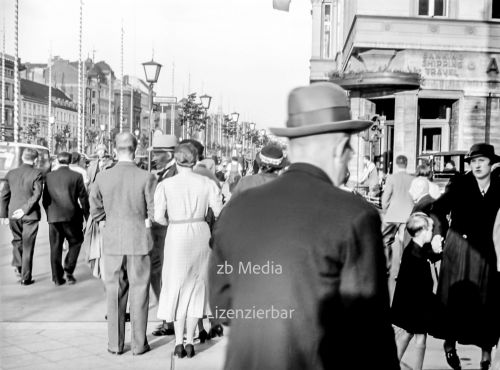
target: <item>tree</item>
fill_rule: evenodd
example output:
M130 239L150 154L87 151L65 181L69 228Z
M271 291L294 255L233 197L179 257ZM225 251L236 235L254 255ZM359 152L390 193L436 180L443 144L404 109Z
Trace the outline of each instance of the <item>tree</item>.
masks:
M71 136L71 131L68 126L67 124L62 130L57 131L54 135L54 139L56 143L56 152L60 152L63 147L66 147L66 150L68 150L67 144Z
M179 126L187 126L187 132L189 137L192 137L194 133L198 133L204 130L206 125L205 112L204 108L198 103L196 103L196 93L188 94L188 97L181 100L180 103Z
M27 143L31 144L33 142L31 141L36 141L36 137L37 138L40 131L40 123L39 121L35 121L27 125L25 130L24 131L24 136Z
M96 144L98 136L99 136L99 130L91 128L86 128L85 131L85 141L87 144L87 148L90 146L92 152L94 144Z

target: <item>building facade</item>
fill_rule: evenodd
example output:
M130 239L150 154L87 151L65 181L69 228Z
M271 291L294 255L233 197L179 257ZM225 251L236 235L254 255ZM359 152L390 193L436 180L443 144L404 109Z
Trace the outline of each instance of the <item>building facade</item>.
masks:
M85 135L83 139L85 152L92 152L97 140L102 140L103 135L115 127L114 105L115 101L114 94L115 77L112 69L106 62L102 61L96 63L88 57L83 63L83 79L81 83L82 98L83 126ZM78 61L73 62L56 56L52 60L52 86L60 90L71 100L76 103L78 102ZM26 63L23 75L27 80L44 84L49 84L49 69L47 64L40 64Z
M0 127L0 130L2 130L4 139L8 141L13 141L14 139L13 129L14 115L14 64L15 58L6 54L4 55L5 61L5 70L3 75L5 76L5 89L1 93L0 99L2 99L4 104L4 127ZM0 87L1 89L2 77L2 66L0 61Z
M410 172L415 169L419 156L439 151L468 150L473 143L489 142L500 152L500 0L312 0L313 34L310 82L333 81L348 90L353 118L372 119L381 118L381 132L374 139L362 134L353 138L353 148L358 151L358 158L368 154L373 158L380 157L386 170L390 170L394 157L402 153L408 157ZM355 167L351 172L355 180L360 171ZM353 166L359 167L360 161Z
M49 86L21 78L20 124L20 141L47 146L49 145L49 131L48 127L49 119L48 105L49 99ZM53 147L55 151L66 150L70 151L76 150L77 142L77 105L65 94L60 90L56 88L52 88L51 95L51 115L54 119L52 130Z

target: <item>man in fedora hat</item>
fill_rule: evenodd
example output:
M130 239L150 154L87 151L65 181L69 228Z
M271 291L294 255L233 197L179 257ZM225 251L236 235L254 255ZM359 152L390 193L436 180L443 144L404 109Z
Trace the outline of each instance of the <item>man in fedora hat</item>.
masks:
M278 177L278 173L283 167L285 160L282 148L276 143L270 143L266 145L256 157L259 168L259 172L253 175L244 177L237 184L232 193L232 198L246 190L262 185L271 181Z
M210 300L213 315L223 322L231 321L225 369L399 369L393 332L389 318L389 302L380 219L377 210L364 200L338 188L343 182L351 155L350 135L367 129L373 122L351 119L346 92L333 83L316 83L309 86L296 88L289 94L287 127L270 129L274 134L290 138L288 154L292 163L287 172L270 182L245 192L228 203L215 226L212 245L213 251L209 266Z
M158 134L153 136L152 146L147 149L152 152L152 159L154 163L154 172L157 178L158 184L164 180L177 174L177 169L173 155L175 149L178 144L178 138L174 135L168 135ZM161 290L162 272L165 242L167 227L153 221L151 231L153 242L153 247L150 254L151 262L151 288L156 302L159 302L159 298ZM173 323L166 323L164 320L161 325L154 330L152 334L156 336L169 335L174 335Z
M106 145L102 144L98 144L96 148L97 159L91 162L87 170L89 183L92 184L95 180L98 173L104 171L112 166L112 161L108 155L108 151Z
M447 223L441 223L440 234L446 239L440 273L437 293L445 308L442 319L443 326L435 336L445 339L444 346L447 361L453 369L461 369L460 361L456 351L456 342L476 345L482 349L481 369L488 369L491 362L491 351L499 337L498 312L498 285L496 273L496 257L493 240L493 229L496 216L500 207L500 180L491 176L492 165L500 161L500 157L496 155L493 146L485 143L473 144L464 160L470 164L470 172L452 178L443 195L434 202L431 211L443 220L447 215L452 216L449 228Z

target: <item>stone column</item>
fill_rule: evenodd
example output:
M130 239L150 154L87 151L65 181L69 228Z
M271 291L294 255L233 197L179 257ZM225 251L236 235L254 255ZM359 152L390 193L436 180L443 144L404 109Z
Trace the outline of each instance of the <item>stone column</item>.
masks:
M311 59L321 59L321 39L322 35L321 31L322 9L322 0L312 0L312 44Z
M394 137L394 151L393 162L395 162L397 155L405 155L408 159L408 164L407 171L410 173L414 173L416 166L418 147L418 124L417 120L418 110L418 91L410 91L396 94L395 99ZM393 163L393 171L394 169L395 163Z

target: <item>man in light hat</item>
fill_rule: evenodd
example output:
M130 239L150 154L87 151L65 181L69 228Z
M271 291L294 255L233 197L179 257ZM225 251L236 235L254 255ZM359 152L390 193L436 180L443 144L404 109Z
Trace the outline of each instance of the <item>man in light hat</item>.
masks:
M500 206L500 178L491 176L492 164L500 162L500 157L496 154L492 145L484 143L473 144L464 160L470 164L471 171L463 175L457 175L451 179L443 195L435 201L431 211L442 219L449 215L451 219L450 225L442 223L440 233L446 240L440 272L437 294L446 308L440 321L444 324L437 334L431 334L445 340L444 345L446 359L452 369L461 369L460 360L456 351L456 342L476 345L482 349L481 370L488 369L491 363L491 352L499 337L500 329L498 322L498 306L499 288L496 273L496 257L493 239L494 222Z
M249 176L243 177L237 184L232 193L232 198L248 189L265 184L277 178L278 177L278 173L283 167L285 157L284 159L283 151L279 144L275 143L268 143L255 158L259 166L259 173Z
M173 135L168 135L158 134L153 137L152 146L147 149L151 151L155 169L154 172L157 178L157 184L162 181L177 174L177 169L174 156L174 151L178 143L177 137ZM150 254L151 262L151 288L156 302L159 302L159 298L161 290L162 272L165 242L167 227L156 222L152 222L152 227L153 247ZM167 323L164 321L152 334L156 336L169 335L174 335L173 323Z
M95 180L98 173L103 171L107 169L112 166L112 161L110 161L110 157L106 155L108 155L108 151L106 145L102 144L98 144L96 148L96 153L98 158L90 163L87 170L89 183L92 184Z
M367 129L373 122L351 119L346 92L333 83L316 83L309 86L296 88L289 94L287 127L270 129L275 135L289 137L289 156L292 163L287 172L270 182L247 191L227 204L215 226L212 245L213 251L209 267L210 300L213 316L224 322L232 321L224 369L399 369L393 331L389 320L389 302L380 219L377 210L363 199L338 188L343 182L351 155L350 135Z

